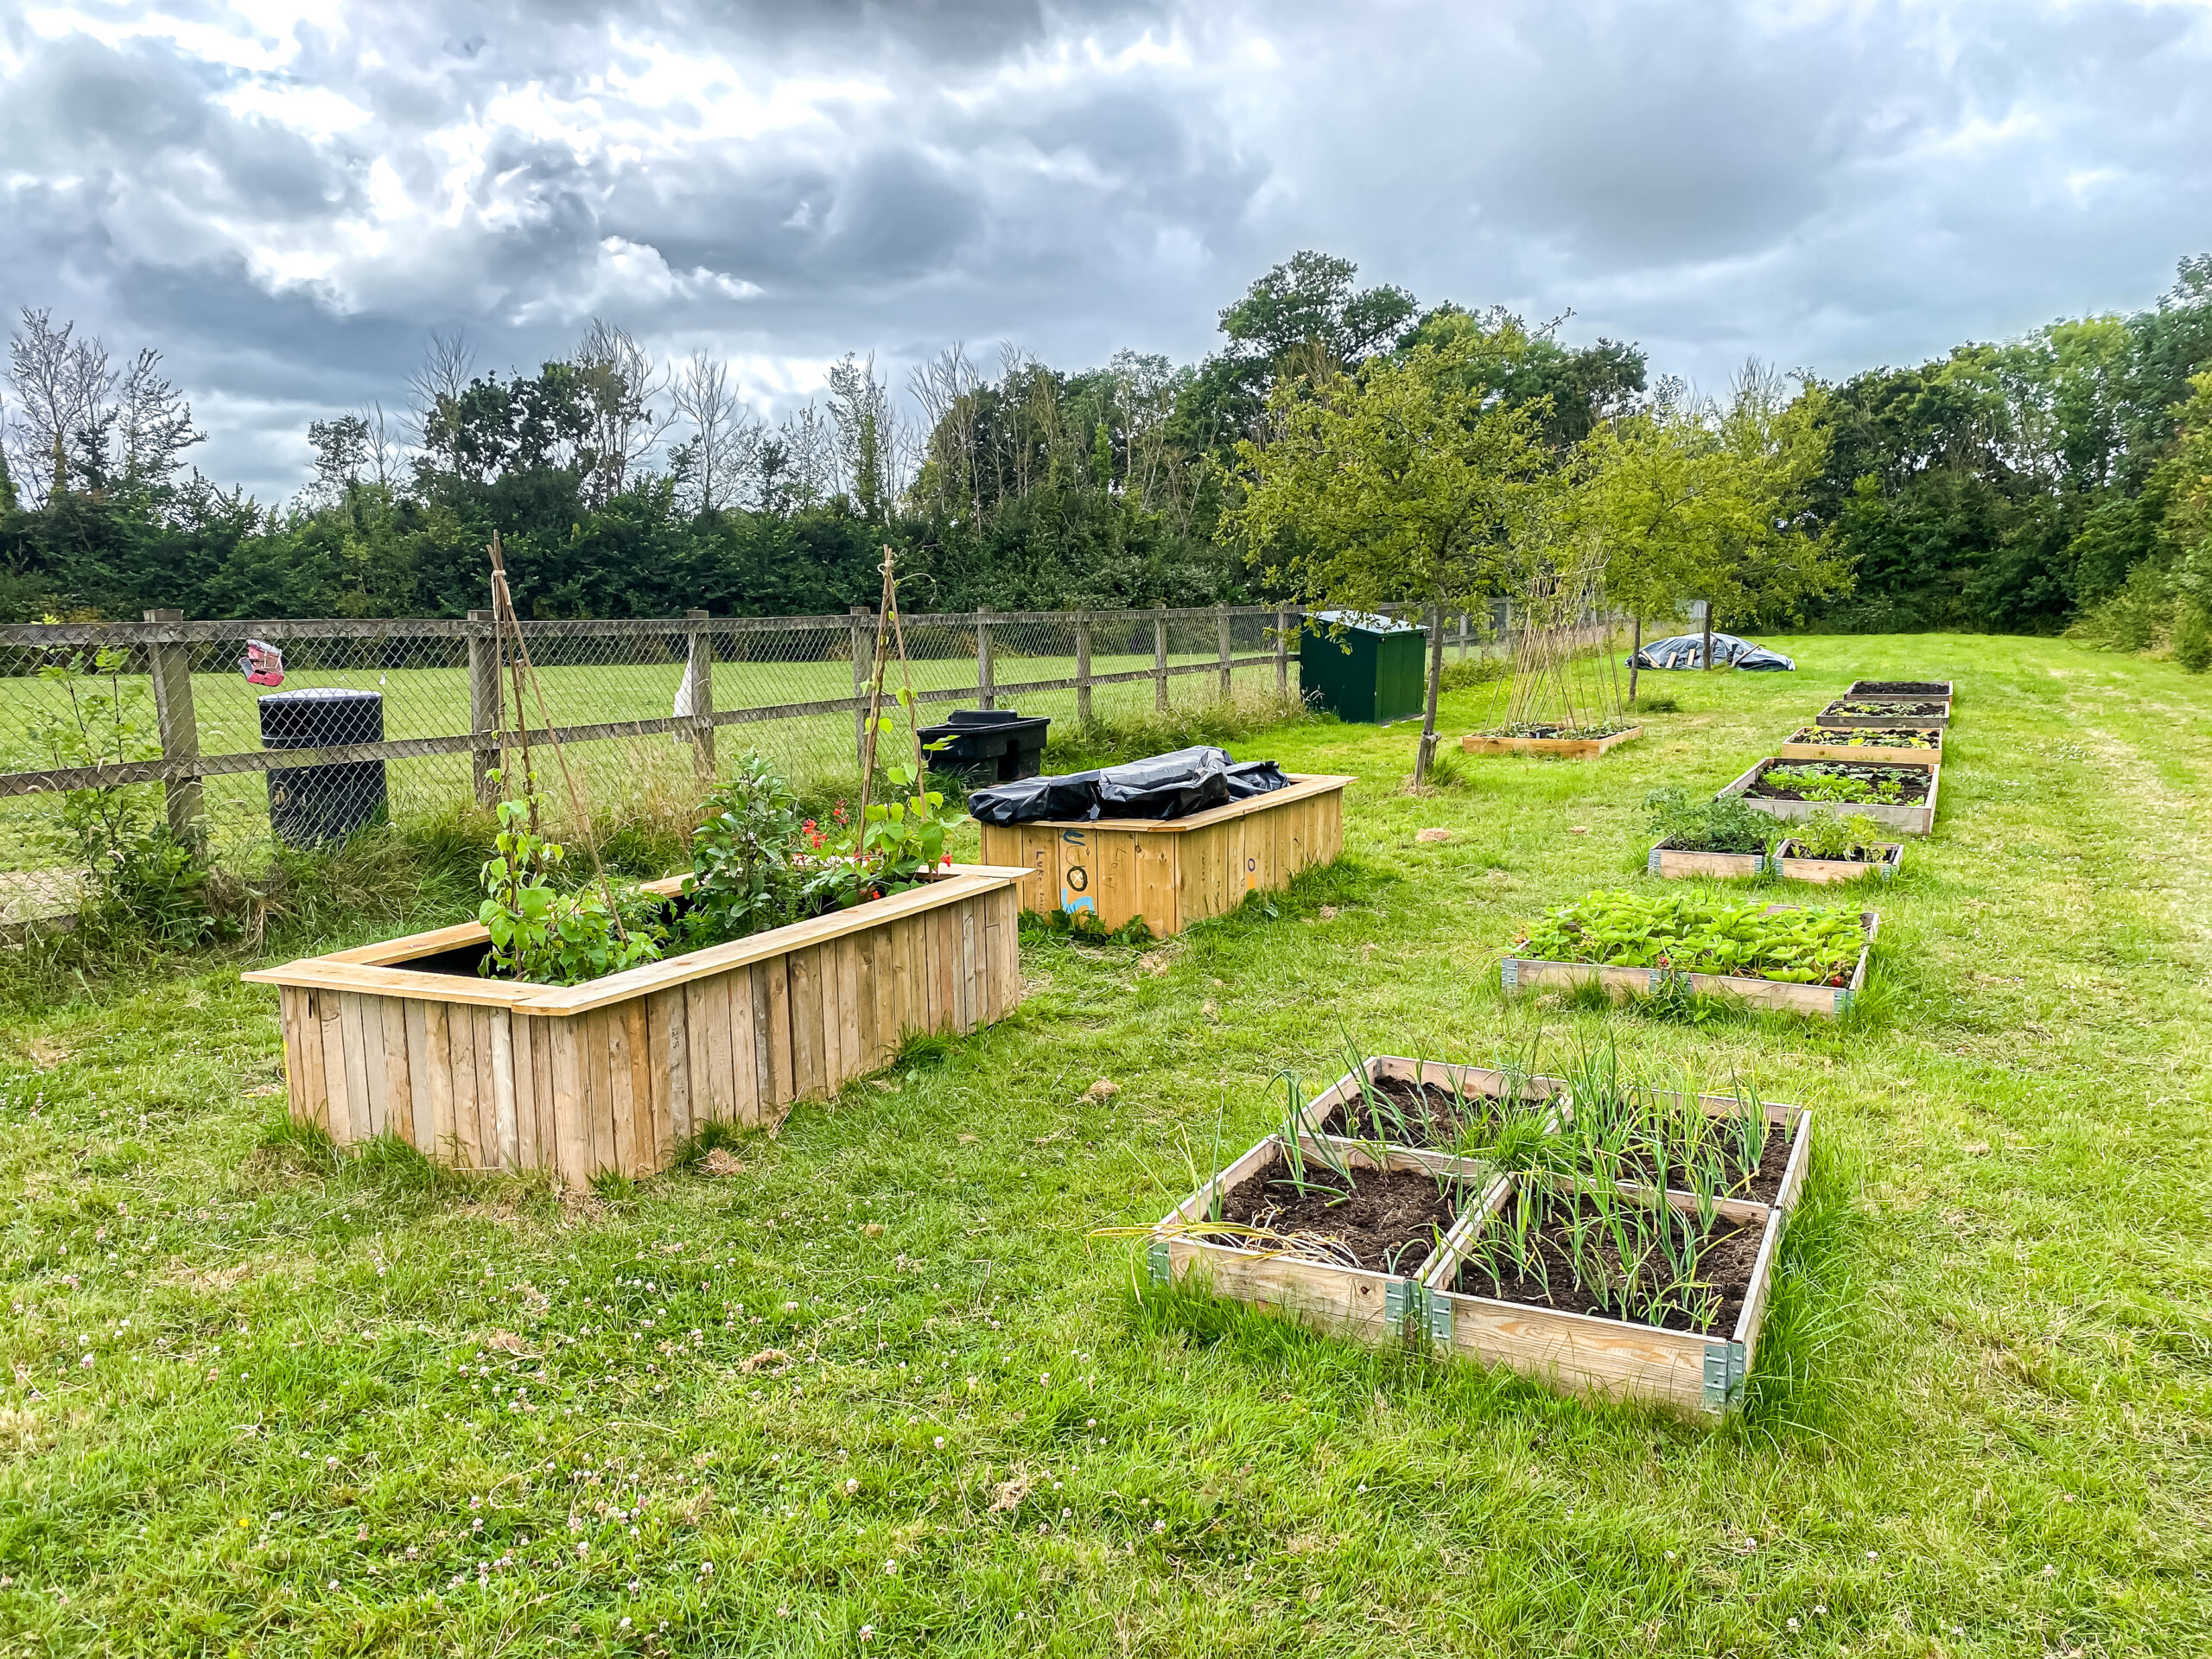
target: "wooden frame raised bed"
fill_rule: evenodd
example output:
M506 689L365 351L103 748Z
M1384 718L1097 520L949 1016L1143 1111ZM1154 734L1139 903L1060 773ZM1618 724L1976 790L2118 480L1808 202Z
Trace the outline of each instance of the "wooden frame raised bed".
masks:
M1790 852L1798 843L1795 837L1785 838L1776 849L1769 862L1774 874L1783 878L1821 884L1837 884L1874 877L1885 881L1892 878L1900 867L1904 847L1902 842L1874 843L1875 849L1884 855L1877 861L1855 862L1851 861L1813 858Z
M1655 1404L1687 1414L1719 1417L1741 1404L1767 1306L1787 1209L1745 1200L1722 1200L1716 1211L1720 1219L1755 1223L1763 1231L1740 1314L1727 1334L1679 1331L1460 1292L1452 1288L1479 1229L1501 1214L1530 1176L1502 1178L1485 1195L1484 1204L1448 1236L1423 1276L1427 1329L1440 1354L1510 1367L1568 1391L1608 1399ZM1659 1200L1652 1188L1621 1183L1617 1190L1640 1203ZM1697 1201L1687 1194L1668 1193L1662 1199L1678 1210L1694 1211Z
M1151 1284L1164 1286L1194 1274L1215 1294L1290 1316L1324 1332L1378 1345L1411 1345L1422 1338L1427 1306L1421 1271L1401 1275L1232 1245L1202 1236L1217 1190L1224 1194L1273 1161L1286 1143L1281 1135L1269 1135L1199 1187L1157 1224L1147 1245L1147 1274ZM1320 1145L1353 1167L1457 1173L1486 1200L1489 1187L1503 1183L1492 1167L1482 1162L1416 1149L1386 1147L1381 1166L1367 1148L1356 1142L1300 1132L1299 1139L1310 1155Z
M1908 836L1931 834L1940 785L1941 766L1927 767L1926 798L1919 804L1846 803L1779 800L1751 796L1748 791L1769 767L1803 764L1781 756L1761 760L1718 792L1717 798L1740 795L1750 807L1785 821L1803 820L1823 810L1841 817L1862 815L1877 823ZM1855 757L1847 764L1885 766L1892 763Z
M1676 976L1695 993L1731 997L1753 1007L1831 1018L1841 1016L1864 986L1872 945L1878 931L1879 914L1867 911L1860 914L1865 940L1849 982L1844 986L1815 985L1721 975L1684 973ZM1509 996L1530 988L1567 988L1594 982L1616 997L1658 994L1669 974L1666 969L1556 962L1507 956L1501 963L1501 983ZM1792 906L1770 906L1768 911L1799 908Z
M1642 736L1644 728L1640 724L1599 739L1565 739L1494 735L1478 733L1465 734L1459 741L1464 752L1470 754L1535 754L1574 759L1596 759L1613 748Z
M1108 932L1141 918L1155 938L1173 936L1195 922L1232 911L1249 893L1281 891L1300 870L1333 861L1344 849L1343 794L1350 776L1294 774L1287 787L1175 820L1097 819L982 826L982 856L994 868L1022 867L1020 906L1034 913L1087 912Z
M1885 681L1862 679L1854 681L1845 695L1846 700L1892 700L1942 701L1948 704L1955 702L1955 681ZM1925 685L1941 688L1936 690L1906 692L1888 689L1904 685L1916 686Z
M1925 709L1930 699L1881 700L1844 697L1831 702L1814 719L1815 727L1831 729L1946 729L1951 720L1951 706L1945 702L1937 713L1908 711ZM1847 704L1890 702L1893 709L1874 714L1847 714L1840 712Z
M480 925L466 924L247 973L243 979L279 987L290 1114L347 1145L391 1133L438 1160L468 1169L554 1170L572 1188L606 1171L641 1177L669 1166L679 1146L710 1122L773 1128L796 1099L824 1096L890 1061L908 1033L973 1031L1002 1018L1023 1000L1016 944L1018 869L956 865L920 888L568 988L479 978L473 969L488 939ZM680 877L644 889L674 898Z
M1777 756L1786 760L1821 760L1863 764L1933 766L1942 764L1944 732L1942 728L1828 728L1829 732L1847 729L1893 731L1911 731L1935 740L1931 747L1914 747L1853 745L1821 741L1821 727L1803 728L1777 747Z
M1764 854L1719 853L1675 849L1663 842L1654 845L1649 852L1646 868L1649 874L1665 879L1743 879L1764 874L1767 861Z

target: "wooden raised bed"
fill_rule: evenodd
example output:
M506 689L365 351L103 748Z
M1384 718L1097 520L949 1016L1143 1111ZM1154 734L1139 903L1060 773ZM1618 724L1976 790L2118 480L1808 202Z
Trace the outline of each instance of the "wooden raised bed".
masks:
M1955 683L1950 681L1884 681L1862 679L1854 681L1846 694L1847 700L1891 700L1942 701L1947 703L1955 701ZM1902 687L1914 688L1909 690L1898 690Z
M1695 993L1732 997L1755 1007L1834 1018L1841 1015L1864 985L1871 948L1878 929L1878 914L1867 911L1861 915L1866 941L1847 986L1813 985L1732 976L1684 972L1676 976ZM1670 971L1665 969L1555 962L1509 956L1501 963L1502 985L1509 995L1529 988L1568 988L1588 982L1598 982L1616 998L1659 993ZM1796 907L1774 905L1769 911Z
M1651 1403L1690 1414L1719 1417L1741 1403L1770 1294L1775 1263L1787 1212L1782 1206L1724 1199L1717 1208L1719 1218L1751 1223L1762 1229L1759 1246L1739 1316L1726 1333L1679 1331L1460 1292L1452 1287L1479 1229L1492 1223L1531 1176L1503 1179L1485 1194L1484 1205L1450 1235L1423 1276L1427 1330L1438 1352L1525 1372L1567 1391L1611 1400ZM1656 1200L1651 1189L1621 1184L1621 1193L1646 1203ZM1671 1192L1663 1200L1680 1211L1694 1211L1695 1198Z
M1379 1345L1407 1347L1422 1340L1427 1305L1421 1271L1401 1275L1245 1248L1202 1236L1217 1190L1225 1194L1274 1160L1284 1144L1281 1135L1268 1135L1189 1196L1156 1225L1146 1248L1149 1282L1162 1286L1194 1275L1215 1294L1283 1313L1325 1332ZM1488 1165L1425 1151L1386 1147L1383 1168L1458 1173L1486 1198L1485 1186L1503 1185ZM1373 1154L1354 1142L1300 1133L1300 1143L1308 1149L1325 1145L1353 1168L1377 1168Z
M1789 837L1777 847L1770 863L1774 873L1783 878L1822 884L1835 884L1875 877L1885 881L1892 878L1900 866L1904 848L1901 842L1874 844L1882 856L1876 861L1864 861L1814 858L1791 853L1799 842Z
M982 826L982 857L991 867L1023 867L1020 906L1034 913L1087 911L1109 932L1140 917L1155 937L1171 937L1195 922L1232 911L1249 893L1281 891L1302 869L1333 861L1343 851L1343 792L1351 777L1294 774L1288 787L1175 820L1097 819Z
M1463 751L1470 754L1516 753L1549 755L1561 758L1595 759L1618 746L1641 737L1644 728L1638 725L1599 739L1564 739L1493 735L1478 733L1464 735L1460 741Z
M1715 853L1675 849L1662 842L1650 849L1647 863L1648 874L1667 879L1739 879L1763 874L1766 861L1764 854Z
M1930 747L1911 747L1852 744L1822 741L1822 728L1803 728L1777 747L1777 757L1788 760L1822 760L1867 764L1929 766L1941 765L1944 733L1942 728L1847 728L1911 732L1933 740ZM1829 728L1830 732L1847 728Z
M574 1188L605 1171L640 1177L669 1166L679 1146L710 1122L772 1128L797 1099L826 1095L890 1061L908 1033L973 1031L1003 1017L1023 999L1016 947L1018 869L957 866L916 890L567 988L483 979L474 973L488 936L471 923L244 974L244 980L279 986L290 1113L344 1145L393 1134L435 1160L466 1168L551 1169ZM680 878L645 886L645 891L673 898Z
M1920 804L1845 803L1782 800L1752 796L1748 791L1769 767L1801 764L1781 757L1771 757L1759 761L1719 791L1718 798L1740 795L1750 807L1784 821L1808 819L1818 811L1827 810L1840 816L1864 815L1876 823L1904 834L1924 835L1931 833L1940 785L1940 766L1926 768L1926 795ZM1855 757L1848 764L1883 766L1892 763Z
M1946 729L1951 719L1950 705L1946 702L1931 708L1931 699L1899 700L1885 703L1880 701L1845 697L1832 702L1815 718L1815 726L1830 729ZM1847 703L1877 707L1878 712L1867 714L1847 714L1841 712Z

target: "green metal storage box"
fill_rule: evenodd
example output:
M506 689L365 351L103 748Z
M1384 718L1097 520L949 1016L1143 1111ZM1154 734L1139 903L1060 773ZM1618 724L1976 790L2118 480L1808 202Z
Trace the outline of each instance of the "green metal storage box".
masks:
M1382 617L1340 612L1308 613L1300 635L1300 684L1310 704L1349 722L1382 723L1420 715L1424 706L1427 628ZM1334 624L1343 623L1341 638L1331 637Z

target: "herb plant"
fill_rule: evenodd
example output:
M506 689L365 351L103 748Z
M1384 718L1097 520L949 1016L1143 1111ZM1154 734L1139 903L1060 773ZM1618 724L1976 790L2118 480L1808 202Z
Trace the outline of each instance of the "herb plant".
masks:
M1733 796L1713 800L1695 796L1675 786L1652 791L1643 803L1647 823L1663 847L1676 850L1714 853L1762 854L1778 831L1775 819Z
M660 902L636 891L562 893L550 879L566 863L566 848L539 836L531 827L541 800L526 785L523 793L499 800L494 855L482 866L480 877L484 895L477 917L490 936L491 948L479 969L485 976L545 984L574 985L658 959L664 931L658 920Z
M1881 832L1879 826L1862 813L1840 817L1834 811L1823 808L1796 825L1794 855L1815 859L1859 861L1873 861L1880 856L1877 849Z
M1677 894L1613 891L1591 894L1581 901L1551 911L1518 941L1516 953L1546 961L1653 968L1800 983L1847 984L1865 943L1861 920L1854 909L1770 908L1758 903L1734 906Z

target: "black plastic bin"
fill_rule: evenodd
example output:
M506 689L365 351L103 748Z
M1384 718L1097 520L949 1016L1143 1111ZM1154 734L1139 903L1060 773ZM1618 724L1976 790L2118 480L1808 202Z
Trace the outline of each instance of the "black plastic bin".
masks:
M919 734L925 746L946 739L946 747L929 752L924 759L931 769L952 773L972 787L1026 779L1039 774L1050 717L1024 717L1015 710L955 710L943 724L922 728Z
M270 768L267 779L271 828L277 839L294 847L315 847L340 841L363 827L386 820L389 812L385 763L372 760L302 767ZM384 741L381 693L332 688L311 688L258 697L263 745L269 750L316 748Z

